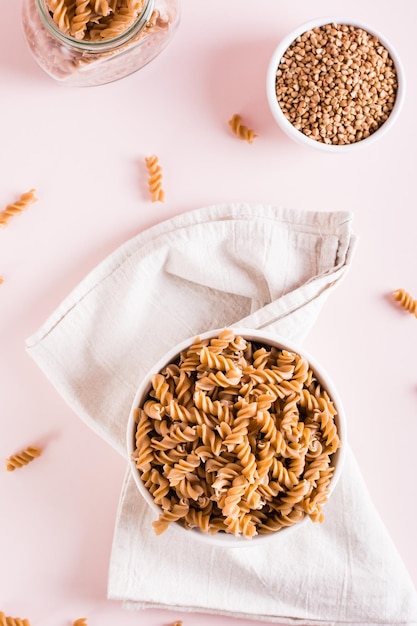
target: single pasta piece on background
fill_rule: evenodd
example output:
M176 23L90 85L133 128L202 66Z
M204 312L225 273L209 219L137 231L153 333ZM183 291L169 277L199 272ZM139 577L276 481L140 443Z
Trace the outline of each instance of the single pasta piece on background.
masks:
M31 189L31 190L21 195L19 199L12 203L6 206L4 210L0 211L0 226L6 226L10 218L18 214L27 209L29 205L37 201L37 198L35 194L35 189Z
M6 460L6 467L7 471L13 471L26 465L41 455L41 449L37 447L33 446L29 446L20 452L11 456ZM2 626L1 621L0 626Z
M399 289L394 291L392 295L393 295L394 299L399 302L402 307L407 311L413 314L417 317L417 300L413 299L407 291L403 289Z
M73 622L73 626L87 626L87 619L85 618L79 618Z
M145 157L145 161L148 171L149 175L148 182L149 191L151 192L151 198L152 202L159 201L164 202L165 197L165 193L162 187L162 169L159 163L159 159L157 155L152 155L148 157Z
M0 611L0 626L31 626L29 620L27 619L15 618L8 616L6 617L4 613Z
M257 136L253 130L249 129L247 126L243 125L241 116L238 114L234 114L229 123L233 131L239 139L245 140L251 144Z

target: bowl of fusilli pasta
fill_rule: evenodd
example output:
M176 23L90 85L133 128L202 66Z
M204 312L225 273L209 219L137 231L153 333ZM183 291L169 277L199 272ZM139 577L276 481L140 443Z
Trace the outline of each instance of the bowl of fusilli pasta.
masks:
M313 521L324 522L323 509L338 481L343 465L346 441L346 428L343 407L332 381L320 365L302 349L276 335L248 329L227 328L210 331L189 339L172 348L141 381L134 398L128 420L127 447L132 475L141 495L157 516L151 525L158 536L169 527L190 532L199 539L223 546L254 545Z

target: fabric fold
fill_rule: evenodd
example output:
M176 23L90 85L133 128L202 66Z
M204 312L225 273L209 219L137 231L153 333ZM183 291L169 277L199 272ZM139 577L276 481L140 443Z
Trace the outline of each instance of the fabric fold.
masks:
M305 335L311 326L329 289L343 276L356 242L350 234L352 216L347 212L313 212L258 205L237 204L206 207L181 215L150 228L124 244L94 269L71 293L26 344L28 351L71 407L90 427L124 455L125 451L125 429L131 401L140 378L171 346L195 334L241 321L256 328L272 325L292 337L303 329ZM309 312L302 309L307 300L311 300Z
M140 379L167 350L179 342L210 329L237 326L271 331L300 343L313 325L329 293L340 284L350 266L358 240L352 232L352 214L344 211L303 211L263 205L233 204L206 207L177 216L151 228L121 246L82 281L34 335L27 340L27 350L75 413L119 452L126 457L126 426L131 404ZM154 516L139 495L128 471L125 478L118 510L109 571L108 596L136 609L153 607L216 613L300 625L417 624L417 602L414 587L368 495L352 453L349 448L344 472L326 508L324 525L310 523L261 547L234 549L203 546L183 530L173 527L156 538L151 525Z
M204 545L172 526L161 536L155 536L150 528L154 516L143 504L128 474L117 520L117 529L109 580L110 598L122 600L128 609L156 608L221 614L263 621L302 626L367 626L385 624L391 626L416 624L417 607L415 591L395 548L373 504L352 451L349 449L340 481L325 508L325 521L323 525L310 523L261 547L221 548ZM137 520L137 532L132 532L132 519ZM157 588L157 580L163 581L163 590ZM167 578L167 571L176 574Z

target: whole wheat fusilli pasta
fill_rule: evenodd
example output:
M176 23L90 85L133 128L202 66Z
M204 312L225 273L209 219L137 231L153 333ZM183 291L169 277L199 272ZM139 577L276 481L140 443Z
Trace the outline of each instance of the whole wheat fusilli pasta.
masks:
M47 4L53 20L57 25L60 30L64 33L68 33L70 25L70 17L72 17L75 12L75 6L73 7L68 4L68 6L64 0L48 0Z
M39 447L29 446L20 452L9 457L6 461L6 467L7 471L13 471L26 465L31 462L36 458L40 456L42 451Z
M393 296L394 300L398 301L403 308L417 317L417 300L413 299L411 295L407 291L403 289L399 289L393 292Z
M121 34L133 25L142 14L145 7L144 0L47 0L47 4L51 17L62 32L79 40L91 41L108 40ZM155 9L146 22L142 35L164 30L169 28L169 18Z
M323 521L322 508L328 497L330 482L334 472L333 455L341 445L335 419L337 415L333 402L316 377L307 360L300 355L235 336L232 330L225 329L215 338L204 340L198 338L171 363L153 376L150 391L135 412L136 428L134 459L144 484L161 510L159 519L153 523L156 534L161 534L173 522L210 533L223 532L248 538L260 534L273 532L298 522L308 515L313 521Z
M31 626L29 620L27 619L18 618L7 616L2 612L0 610L0 626Z
M162 169L160 165L158 156L154 155L145 158L146 167L147 167L149 176L148 179L148 184L149 190L151 194L151 198L152 202L158 201L163 202L165 198L165 193L162 186Z
M70 35L79 40L84 39L85 33L87 29L87 25L89 22L92 15L92 8L90 4L90 0L75 0L75 13L70 22Z
M0 226L6 226L9 220L14 216L19 214L23 211L28 208L29 205L37 201L37 198L35 194L35 189L31 189L31 190L27 192L22 194L19 199L12 203L6 206L4 210L0 211Z
M234 114L232 118L229 120L229 124L232 130L237 137L250 143L252 143L257 136L254 131L243 124L241 116L238 114Z

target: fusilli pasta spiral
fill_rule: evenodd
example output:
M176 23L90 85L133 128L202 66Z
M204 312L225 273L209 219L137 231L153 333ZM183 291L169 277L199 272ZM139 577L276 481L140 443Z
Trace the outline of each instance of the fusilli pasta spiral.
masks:
M48 0L48 7L54 22L55 22L60 30L64 33L68 33L70 25L70 18L75 11L75 7L70 6L65 3L65 0Z
M51 17L61 31L79 40L96 41L110 39L119 35L131 27L141 14L145 6L143 0L47 0L47 4ZM161 15L159 11L153 11L146 24L143 32L149 33L168 28L170 23L167 17ZM140 32L139 37L144 34Z
M26 209L27 209L29 205L37 201L37 198L35 194L35 189L31 189L31 190L27 192L22 194L19 199L12 203L6 206L4 210L0 211L0 226L6 226L9 220L14 216L19 214Z
M102 39L110 39L116 37L129 28L135 22L136 18L135 13L130 10L126 8L122 8L112 16L106 27L101 30L100 34Z
M84 39L85 33L87 29L87 25L90 20L92 13L92 9L90 5L90 0L75 0L75 14L70 21L70 35L79 40Z
M0 612L0 626L31 626L29 620L27 619L16 618L8 616L7 616L2 612Z
M162 169L159 163L159 158L155 155L151 155L153 156L146 157L145 160L149 175L148 182L149 191L151 192L151 198L152 202L159 201L164 202L165 197L165 193L162 187Z
M331 399L318 382L307 361L299 355L247 341L225 328L216 338L204 340L198 339L173 362L152 377L151 389L136 411L136 447L133 458L146 487L161 510L159 519L153 523L155 534L163 533L172 521L210 533L225 532L250 539L258 534L273 532L298 522L307 515L314 521L323 521L322 508L328 497L330 481L333 473L333 455L341 444L335 420L337 414Z
M40 448L34 446L30 446L21 451L21 452L11 456L6 460L6 467L7 471L13 471L26 465L31 462L36 458L40 456L42 452Z
M241 116L238 114L234 114L232 118L229 120L229 124L232 130L236 136L243 140L247 141L248 143L252 143L257 136L254 131L248 128L247 126L243 125Z
M394 290L393 295L394 299L399 302L402 307L409 312L413 314L417 317L417 300L413 299L411 295L407 291L403 289L399 289L395 291Z
M85 618L79 618L73 622L73 626L87 626L87 619Z

